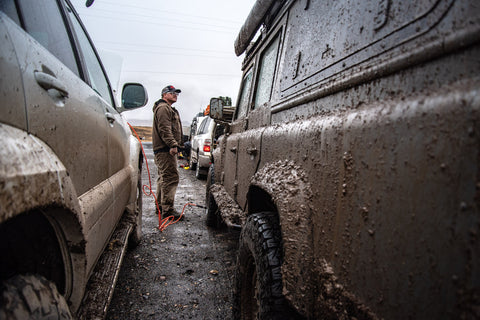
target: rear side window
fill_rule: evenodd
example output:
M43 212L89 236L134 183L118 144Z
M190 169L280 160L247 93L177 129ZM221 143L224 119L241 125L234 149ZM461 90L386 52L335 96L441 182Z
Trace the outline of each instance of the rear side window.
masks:
M261 59L260 64L260 68L256 87L255 102L255 107L260 106L269 101L271 96L272 90L278 51L279 46L279 42L280 36L277 36L273 42L269 45L263 53Z
M208 132L208 130L210 123L211 119L212 118L208 117L203 120L199 129L199 134L204 134Z
M19 0L18 3L25 30L29 34L78 76L79 74L72 47L62 15L57 3L55 0ZM12 4L15 1L11 0Z
M79 44L83 57L86 69L86 79L94 90L108 103L113 106L113 100L112 100L110 87L107 79L95 52L86 34L76 16L66 2L64 3L67 9L78 39Z
M238 104L237 110L237 118L240 118L245 117L248 111L249 94L251 89L253 71L252 67L246 74L243 79L242 84L242 89Z

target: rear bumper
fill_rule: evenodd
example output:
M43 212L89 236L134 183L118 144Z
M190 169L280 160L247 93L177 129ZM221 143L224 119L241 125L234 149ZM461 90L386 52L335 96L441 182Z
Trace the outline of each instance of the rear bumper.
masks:
M199 153L197 165L202 168L208 168L210 166L211 162L211 157L209 152L208 155L200 155Z

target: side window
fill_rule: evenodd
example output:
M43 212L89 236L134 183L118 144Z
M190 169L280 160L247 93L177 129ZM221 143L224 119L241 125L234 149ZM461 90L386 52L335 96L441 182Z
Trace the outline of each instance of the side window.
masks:
M271 96L273 83L279 45L280 36L277 36L273 42L269 45L263 53L261 58L260 65L260 69L258 79L256 86L255 97L255 107L260 106L269 101Z
M192 123L190 133L191 131L191 136L197 135L196 134L197 128L197 120L195 119Z
M248 109L249 95L251 87L252 82L253 68L251 68L246 74L243 79L242 84L242 89L238 104L237 111L237 118L241 118L246 116Z
M208 118L204 118L206 119L203 119L199 127L197 134L202 134L206 125L207 119L208 121Z
M110 89L110 86L95 52L86 34L77 18L67 3L65 1L65 4L79 42L86 68L86 76L92 88L108 103L113 106L113 102Z
M18 2L25 30L29 34L49 51L78 76L79 73L72 47L62 15L57 3L55 0L42 0L40 5L39 0L20 0Z
M200 134L204 134L208 132L208 129L210 125L211 118L209 117L207 117L202 123L202 127L200 129Z
M0 0L0 11L4 12L4 13L18 25L21 26L20 21L14 1L4 0Z

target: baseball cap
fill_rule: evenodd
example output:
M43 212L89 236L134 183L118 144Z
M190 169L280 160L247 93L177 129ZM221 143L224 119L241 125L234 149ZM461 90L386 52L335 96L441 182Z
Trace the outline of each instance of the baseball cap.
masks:
M162 89L162 93L161 93L162 95L169 92L173 92L180 93L181 91L180 89L176 89L174 86L170 85L166 86L166 87Z

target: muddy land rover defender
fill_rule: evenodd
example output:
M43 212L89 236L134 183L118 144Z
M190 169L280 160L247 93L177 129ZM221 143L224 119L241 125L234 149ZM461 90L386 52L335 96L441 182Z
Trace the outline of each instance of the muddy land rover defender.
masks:
M368 0L360 1L258 0L237 37L235 48L237 56L245 52L243 76L234 118L214 153L214 166L210 169L207 217L208 225L242 225L238 256L234 314L241 319L309 318L314 319L480 319L480 125L480 3L476 0L431 0L417 1ZM222 121L221 100L211 99L212 117Z
M133 137L121 111L146 105L147 97L144 87L138 84L127 84L123 87L121 104L117 103L104 69L87 33L68 0L0 0L0 166L0 319L91 319L104 319L127 244L137 244L141 236L142 203L141 180L142 155L139 142Z

